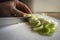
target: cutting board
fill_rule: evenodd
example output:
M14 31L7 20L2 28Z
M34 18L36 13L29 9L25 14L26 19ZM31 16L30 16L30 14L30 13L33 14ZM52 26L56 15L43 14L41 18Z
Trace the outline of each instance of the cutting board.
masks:
M0 26L0 40L60 40L60 32L55 32L55 34L53 36L43 36L35 32L31 31L30 27L32 26L28 25L28 23L22 22L20 23L20 21L18 21L20 18L15 18L16 20L15 21L11 21L10 19L13 19L14 20L14 18L9 18L10 21L7 21L8 18L5 19L6 21L5 22L6 22L6 24L8 24L8 23L14 23L16 21L16 22L19 22L19 23L13 24L13 25L2 26L2 27ZM43 16L44 19L44 17L51 20L51 19L57 22L58 23L58 28L60 26L60 21L54 18L48 16ZM2 25L3 25L3 22ZM37 14L36 14L37 15ZM41 15L40 16L41 16ZM18 19L18 20L17 19ZM1 23L0 24L1 24Z

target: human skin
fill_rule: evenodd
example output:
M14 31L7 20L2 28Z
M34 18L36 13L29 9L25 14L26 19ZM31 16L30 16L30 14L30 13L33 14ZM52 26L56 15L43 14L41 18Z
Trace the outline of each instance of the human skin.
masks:
M0 17L15 17L13 16L19 17L23 17L27 14L32 14L31 10L28 8L28 6L18 0L12 0L10 1L0 2Z

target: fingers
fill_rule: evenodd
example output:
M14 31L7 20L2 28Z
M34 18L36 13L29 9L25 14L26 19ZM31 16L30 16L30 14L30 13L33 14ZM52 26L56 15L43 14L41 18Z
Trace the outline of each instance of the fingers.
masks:
M32 14L31 10L24 4L21 2L17 2L16 5L16 7L13 7L11 11L12 11L12 15L19 17L23 17L27 14L25 13Z
M32 14L31 10L28 8L28 6L21 2L18 2L17 5L18 9L23 11L25 13Z
M24 17L25 15L23 12L15 8L12 8L12 12L14 13L11 13L15 16L20 17Z

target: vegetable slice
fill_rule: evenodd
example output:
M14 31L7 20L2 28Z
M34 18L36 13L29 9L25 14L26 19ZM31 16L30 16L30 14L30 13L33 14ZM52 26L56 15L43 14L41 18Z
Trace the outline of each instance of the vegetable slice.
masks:
M33 26L32 29L32 30L37 32L41 34L50 36L54 34L56 27L56 26L55 22L53 22L43 18L41 18L38 16L30 16L28 19L29 23Z

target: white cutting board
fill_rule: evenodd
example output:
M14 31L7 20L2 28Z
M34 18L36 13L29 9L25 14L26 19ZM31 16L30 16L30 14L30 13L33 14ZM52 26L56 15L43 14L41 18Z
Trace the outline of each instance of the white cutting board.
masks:
M51 37L39 35L38 33L32 32L30 28L31 26L26 23L20 23L12 25L1 27L0 30L0 40L60 40L60 32L57 32L52 36ZM45 15L45 17L50 19L54 19L54 22L55 20L58 24L59 25L60 25L60 21L55 19L56 18L46 17ZM16 21L17 21L17 20L16 19Z

